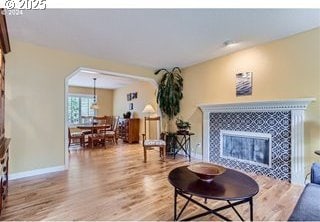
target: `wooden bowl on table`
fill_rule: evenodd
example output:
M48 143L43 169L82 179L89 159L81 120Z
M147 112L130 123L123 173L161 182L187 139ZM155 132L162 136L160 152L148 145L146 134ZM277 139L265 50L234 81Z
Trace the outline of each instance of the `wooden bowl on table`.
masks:
M213 180L215 176L216 176L220 175L224 173L226 169L222 166L214 164L208 163L196 163L188 166L187 169L194 173L198 176L200 180L207 182L209 182Z

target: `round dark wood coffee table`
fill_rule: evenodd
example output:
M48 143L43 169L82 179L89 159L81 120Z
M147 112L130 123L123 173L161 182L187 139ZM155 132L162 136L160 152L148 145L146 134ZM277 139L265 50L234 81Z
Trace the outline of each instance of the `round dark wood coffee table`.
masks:
M190 220L210 214L213 214L225 220L230 220L218 212L225 209L232 208L242 221L244 220L235 208L237 205L249 202L250 206L250 220L253 221L253 198L259 191L259 186L253 179L245 174L235 170L228 169L221 175L217 176L210 182L203 181L195 174L187 169L187 165L173 169L169 174L168 179L175 189L174 200L174 220L178 220L190 201L203 208L208 211L182 220ZM205 205L193 199L193 196L202 197L206 199L210 199L227 201L227 205L215 209L211 209ZM177 199L178 195L187 199L186 203L177 216Z

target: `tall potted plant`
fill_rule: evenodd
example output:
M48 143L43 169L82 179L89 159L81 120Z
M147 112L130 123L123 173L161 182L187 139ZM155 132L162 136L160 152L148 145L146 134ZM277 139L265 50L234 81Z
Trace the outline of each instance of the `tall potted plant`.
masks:
M169 132L171 129L171 121L180 111L180 101L183 97L183 79L181 75L181 69L178 67L174 67L170 72L166 69L160 69L155 72L155 75L158 75L159 73L163 74L163 75L160 81L157 96L157 102L161 111L164 115L164 116L168 118L168 123L167 127ZM175 136L173 133L167 132L166 137L167 149L171 149L175 146L173 138Z
M160 69L155 72L155 76L156 75L160 73L164 73L160 81L157 96L157 102L159 105L160 110L171 120L180 112L180 101L183 97L183 92L182 94L183 86L183 79L181 75L181 69L178 67L174 67L170 72L166 69Z

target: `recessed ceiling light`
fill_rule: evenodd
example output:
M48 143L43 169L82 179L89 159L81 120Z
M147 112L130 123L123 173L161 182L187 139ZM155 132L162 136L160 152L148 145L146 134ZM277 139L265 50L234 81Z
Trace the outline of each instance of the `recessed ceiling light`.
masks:
M227 40L223 43L226 47L231 46L232 46L236 44L236 42L232 40Z

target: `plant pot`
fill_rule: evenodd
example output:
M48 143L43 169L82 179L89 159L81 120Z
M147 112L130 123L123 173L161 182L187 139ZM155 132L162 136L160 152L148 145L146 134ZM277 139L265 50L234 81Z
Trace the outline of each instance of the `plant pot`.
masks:
M177 133L180 134L186 134L190 131L186 130L178 130Z
M165 137L166 145L166 152L170 154L173 154L174 150L176 146L176 141L174 137L177 136L173 133L167 133Z
M178 128L177 132L180 133L184 133L189 131L189 128L187 127L178 127Z

